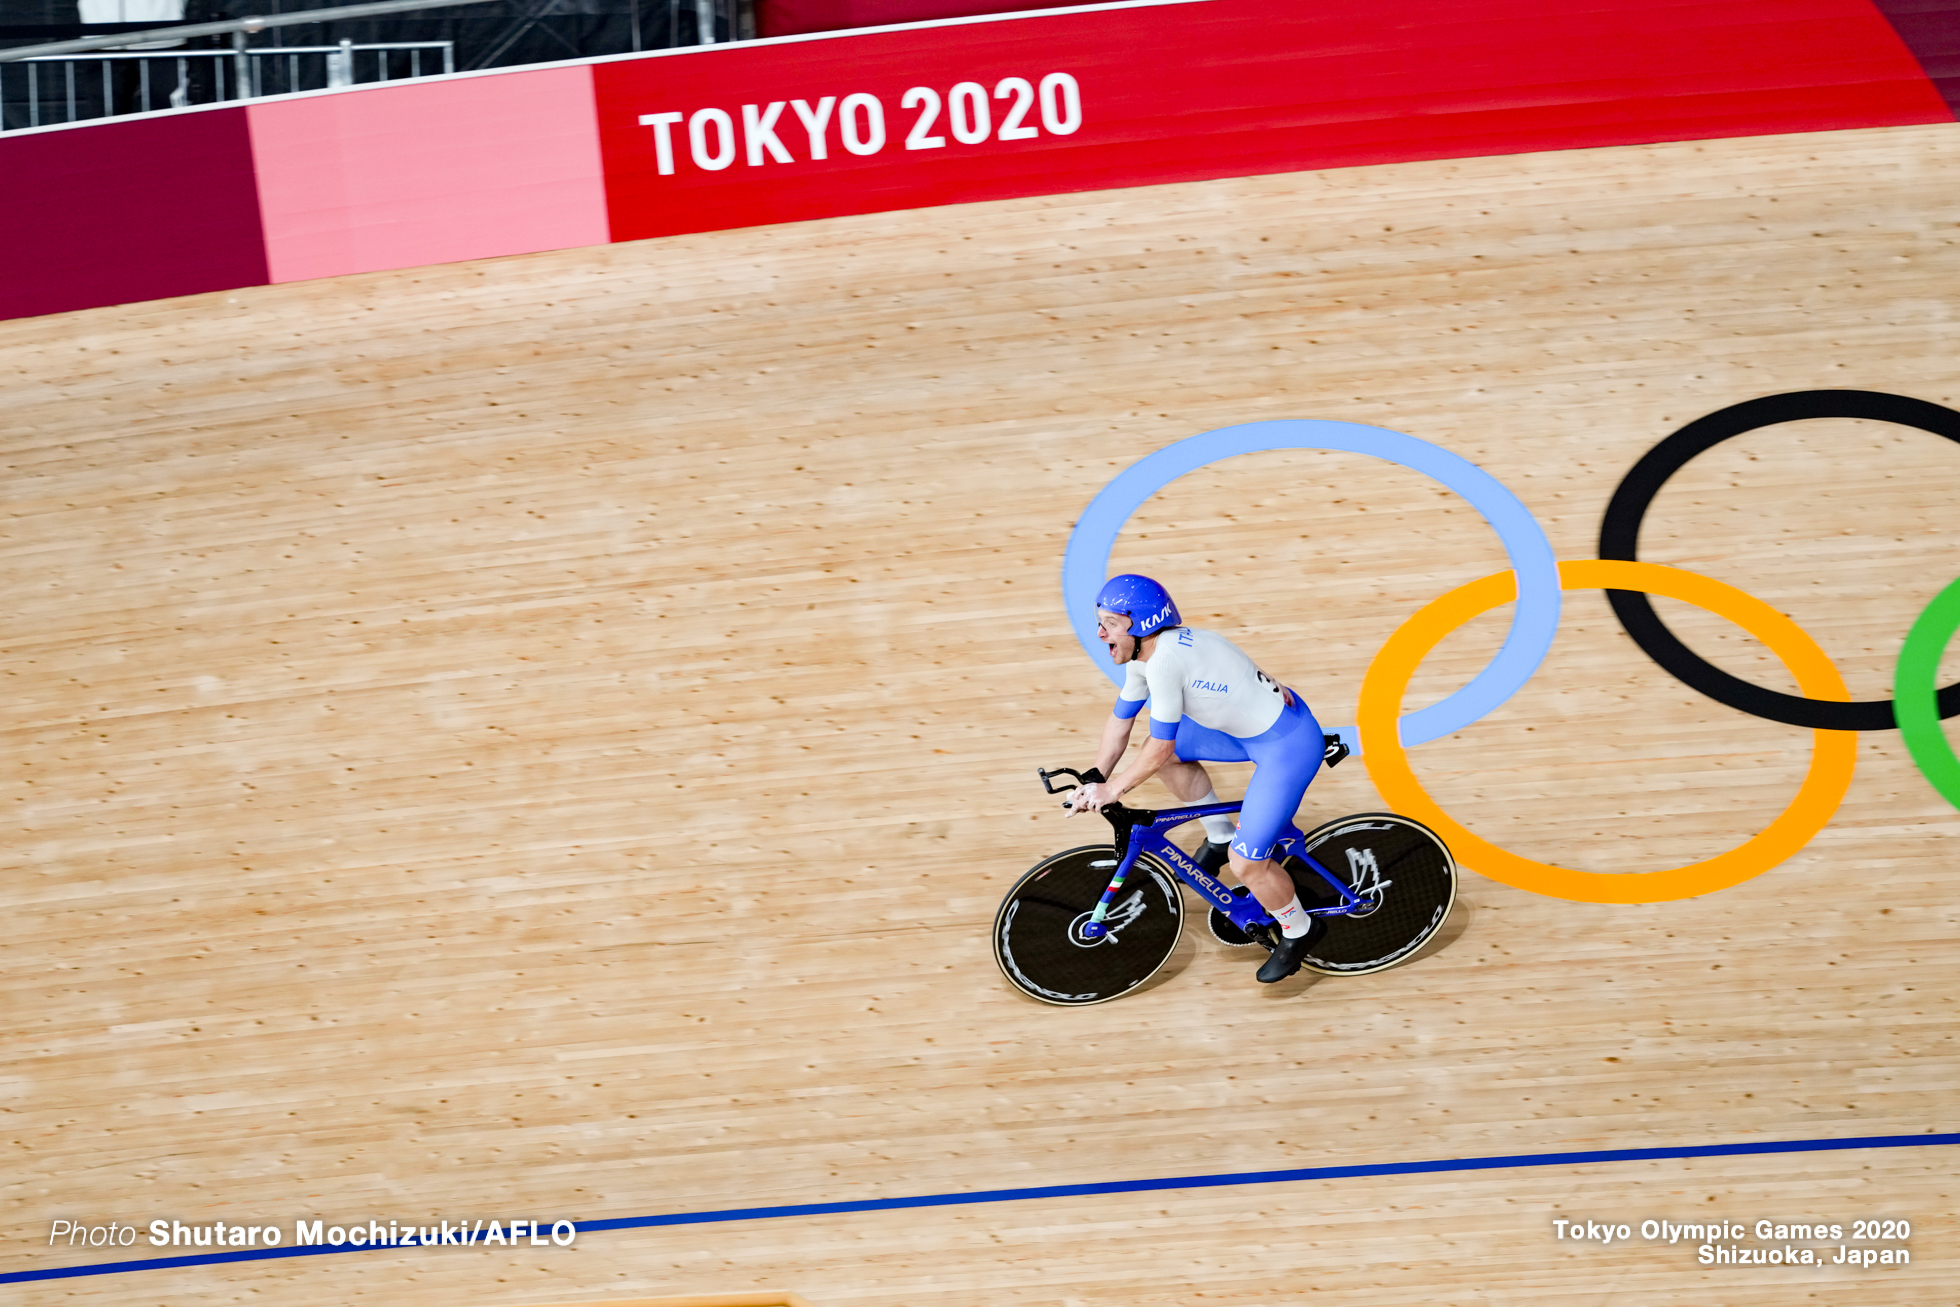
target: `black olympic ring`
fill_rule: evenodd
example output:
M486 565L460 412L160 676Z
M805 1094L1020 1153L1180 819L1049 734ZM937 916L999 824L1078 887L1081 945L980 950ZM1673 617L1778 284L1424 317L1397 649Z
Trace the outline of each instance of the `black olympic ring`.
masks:
M1601 559L1636 561L1639 531L1646 511L1665 482L1691 459L1730 437L1767 426L1811 418L1860 418L1916 428L1960 443L1960 412L1930 402L1882 392L1842 389L1818 389L1768 396L1732 405L1687 424L1655 446L1632 468L1615 491L1602 521L1598 554ZM1896 729L1891 700L1832 702L1770 691L1721 671L1690 650L1659 619L1648 596L1636 591L1608 590L1608 599L1627 634L1659 665L1693 689L1725 705L1764 718L1806 728L1851 731ZM1937 691L1937 711L1942 720L1960 714L1960 681Z

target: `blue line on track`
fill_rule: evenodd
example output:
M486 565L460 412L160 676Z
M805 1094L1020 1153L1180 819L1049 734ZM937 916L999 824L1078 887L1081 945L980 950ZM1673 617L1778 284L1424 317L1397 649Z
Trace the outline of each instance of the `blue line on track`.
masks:
M1827 1151L1960 1145L1960 1133L1922 1134L1548 1153L1302 1168L991 1190L917 1196L676 1213L576 1222L579 1234L602 1231L1057 1198L1378 1176ZM397 1250L387 1245L289 1247L95 1264L0 1274L0 1284L339 1253Z

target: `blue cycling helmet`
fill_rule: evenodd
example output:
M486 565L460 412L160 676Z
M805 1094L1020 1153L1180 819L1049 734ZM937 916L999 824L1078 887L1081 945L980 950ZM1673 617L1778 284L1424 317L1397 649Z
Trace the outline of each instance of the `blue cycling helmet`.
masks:
M1123 574L1110 578L1100 589L1095 601L1097 609L1125 615L1131 618L1130 634L1139 642L1165 629L1182 625L1176 605L1165 588L1153 579L1138 574Z

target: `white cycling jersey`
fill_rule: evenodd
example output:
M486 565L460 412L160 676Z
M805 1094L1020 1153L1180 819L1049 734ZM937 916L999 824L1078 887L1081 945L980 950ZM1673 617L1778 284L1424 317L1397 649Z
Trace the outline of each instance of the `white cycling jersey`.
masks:
M1149 661L1130 661L1115 710L1119 717L1132 718L1148 701L1152 738L1175 739L1179 722L1187 715L1196 723L1242 740L1260 736L1275 724L1286 706L1281 686L1261 671L1242 650L1215 632L1180 626L1162 633Z

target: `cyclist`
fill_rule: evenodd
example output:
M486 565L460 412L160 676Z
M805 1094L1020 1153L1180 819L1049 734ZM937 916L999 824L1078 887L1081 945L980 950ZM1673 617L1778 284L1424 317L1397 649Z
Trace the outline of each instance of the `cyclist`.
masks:
M1297 972L1319 921L1307 914L1287 873L1272 860L1275 843L1294 815L1327 750L1323 731L1301 698L1262 672L1244 652L1220 635L1184 625L1166 588L1148 577L1126 573L1109 579L1097 594L1098 632L1115 663L1126 668L1126 680L1103 732L1095 769L1110 779L1077 788L1068 815L1097 811L1157 774L1176 797L1187 803L1220 803L1203 761L1255 763L1236 828L1230 815L1202 818L1208 838L1194 859L1215 875L1225 864L1278 922L1283 936L1256 976L1271 984ZM1113 770L1128 748L1135 718L1148 703L1151 738L1123 772Z

